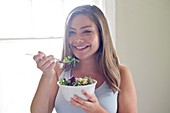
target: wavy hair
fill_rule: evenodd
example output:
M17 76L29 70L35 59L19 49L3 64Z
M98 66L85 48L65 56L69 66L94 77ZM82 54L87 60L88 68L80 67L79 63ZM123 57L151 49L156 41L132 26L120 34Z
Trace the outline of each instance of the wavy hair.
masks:
M96 54L97 56L97 62L99 63L99 67L102 72L103 72L106 79L106 81L109 86L114 92L118 90L119 90L121 80L120 78L119 61L116 50L115 49L113 45L109 29L107 20L104 14L103 13L97 6L93 5L83 5L75 8L70 12L66 20L65 27L65 32L63 48L62 59L63 61L64 57L69 56L75 57L70 48L68 42L69 32L70 26L71 28L71 23L75 16L80 15L85 15L89 17L96 25L98 29L99 33L100 42L100 46ZM70 66L65 66L64 68L68 69L72 68Z

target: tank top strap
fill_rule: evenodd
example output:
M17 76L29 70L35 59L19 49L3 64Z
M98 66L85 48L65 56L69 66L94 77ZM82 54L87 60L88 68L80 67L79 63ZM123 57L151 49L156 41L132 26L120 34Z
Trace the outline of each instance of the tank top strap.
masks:
M69 78L71 74L71 69L70 69L67 71L64 69L61 74L60 77L61 78Z

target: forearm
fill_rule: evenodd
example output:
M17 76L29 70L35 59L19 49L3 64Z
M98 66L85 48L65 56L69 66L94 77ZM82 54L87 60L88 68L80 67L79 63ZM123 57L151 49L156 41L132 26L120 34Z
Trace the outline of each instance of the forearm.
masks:
M107 112L104 108L100 106L96 111L95 113L110 113L108 112Z
M31 105L31 113L48 113L50 111L52 110L49 110L49 106L50 94L50 88L52 84L52 82L53 76L49 76L43 75L42 76L40 81L36 92Z

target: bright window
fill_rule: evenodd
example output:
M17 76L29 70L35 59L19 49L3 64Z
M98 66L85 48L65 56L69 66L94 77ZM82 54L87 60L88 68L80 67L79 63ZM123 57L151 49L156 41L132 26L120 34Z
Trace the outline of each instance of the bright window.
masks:
M36 65L31 56L24 55L27 53L32 54L36 54L38 50L44 51L47 55L52 54L56 57L60 58L62 47L62 39L64 27L64 21L66 16L70 10L74 7L78 5L85 4L96 4L101 7L102 0L0 0L0 61L0 113L30 113L30 105L38 84L41 75L41 71L36 68Z
M97 3L101 8L101 0L1 0L0 3L0 16L1 14L0 23L0 38L31 38L38 38L55 37L59 37L63 36L63 34L65 18L69 11L74 7L78 5L85 4L92 4Z

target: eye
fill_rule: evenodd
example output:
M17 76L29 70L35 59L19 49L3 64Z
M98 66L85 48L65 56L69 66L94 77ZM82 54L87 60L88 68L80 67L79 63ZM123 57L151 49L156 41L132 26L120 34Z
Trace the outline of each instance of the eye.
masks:
M74 36L76 33L73 31L69 31L69 37Z
M83 34L91 34L93 32L89 30L85 30L84 29Z

